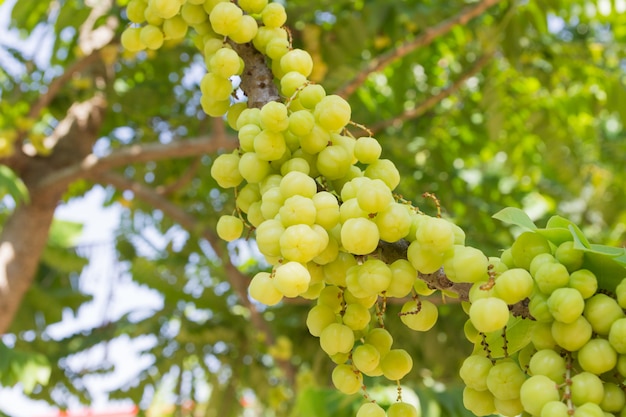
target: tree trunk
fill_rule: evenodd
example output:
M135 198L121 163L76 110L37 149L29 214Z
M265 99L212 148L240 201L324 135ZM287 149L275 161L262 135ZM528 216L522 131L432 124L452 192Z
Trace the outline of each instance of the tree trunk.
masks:
M40 187L40 184L54 171L73 164L83 159L91 150L101 125L105 107L105 102L101 97L97 96L88 101L74 104L68 111L66 117L60 122L50 138L57 144L49 157L27 155L20 150L16 151L16 155L3 161L23 179L29 191L30 201L18 205L8 219L0 235L0 335L8 332L12 322L25 294L33 283L39 261L46 244L55 209L69 184L66 180Z

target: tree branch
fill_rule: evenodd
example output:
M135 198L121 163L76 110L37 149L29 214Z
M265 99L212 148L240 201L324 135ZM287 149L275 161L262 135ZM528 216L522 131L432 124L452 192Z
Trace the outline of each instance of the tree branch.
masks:
M466 8L456 15L432 27L427 29L418 37L410 41L405 43L373 60L360 72L356 76L353 80L342 87L335 93L345 98L350 96L363 84L370 74L381 70L393 62L420 48L428 45L439 37L444 35L449 32L457 25L463 25L480 15L486 10L499 2L501 0L483 0L483 1L471 7Z
M132 191L136 197L149 204L153 207L160 210L191 233L196 233L209 242L215 252L223 262L227 279L243 305L250 311L250 315L253 325L263 333L269 346L275 343L275 339L271 329L255 306L248 297L247 287L248 289L249 278L233 265L224 244L213 231L201 226L197 218L171 202L150 188L137 182L129 181L120 175L108 172L96 174L94 179L99 182L111 185L117 188ZM295 382L295 370L290 362L280 361L281 366L290 382Z
M135 145L117 150L106 156L100 158L91 153L78 163L57 171L40 181L38 188L46 188L59 183L66 183L115 168L130 164L176 158L183 158L197 156L201 154L216 152L221 149L231 150L236 148L237 142L233 139L224 135L214 137L210 136L172 142L167 144L153 143Z
M459 283L453 282L447 277L442 267L440 269L430 274L425 274L418 272L418 278L427 283L429 288L453 293L457 295L460 301L469 301L469 293L472 283ZM399 259L407 259L407 254L409 242L403 239L399 241L391 243L390 242L380 241L377 250L371 255L377 257L389 264ZM532 319L528 307L528 298L508 307L514 316Z
M48 158L22 156L22 162L19 173L29 190L30 203L18 205L3 226L0 236L0 334L7 332L26 292L30 288L36 273L40 258L46 244L55 209L66 188L59 186L37 190L36 185L62 164L79 160L84 154L85 144L91 144L96 138L102 122L105 110L105 100L101 97L97 96L83 103L76 103L68 109L66 117L67 125L61 129L63 133L59 138L59 144Z
M244 61L246 66L242 75L241 87L248 98L248 107L260 108L265 104L271 101L276 101L280 99L277 87L274 82L274 75L265 60L265 56L256 50L251 43L245 44L238 44L231 41L230 43L233 48Z
M417 106L402 113L394 118L374 124L370 129L374 134L388 127L420 116L446 98L458 91L467 80L481 71L487 64L493 56L493 52L484 55L478 60L474 64L469 70L461 75L455 82L439 92L439 93L428 98Z

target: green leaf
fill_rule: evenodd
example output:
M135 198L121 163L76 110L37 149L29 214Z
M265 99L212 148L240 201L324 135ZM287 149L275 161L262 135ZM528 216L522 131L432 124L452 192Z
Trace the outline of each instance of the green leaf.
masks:
M29 196L28 189L20 178L6 165L0 165L0 193L7 193L14 199L16 203L24 202L29 203Z
M591 245L580 229L575 225L571 224L568 228L573 236L574 242L574 248L582 250L586 250L590 248Z
M22 384L25 394L30 394L38 384L45 385L48 383L51 373L51 367L46 357L40 354L29 354L25 356L25 361L21 375L18 376L19 380Z
M506 331L506 353L510 356L523 348L530 343L532 321L518 317L511 316L507 324ZM501 358L505 357L505 338L503 338L502 331L497 331L486 334L486 340L493 358ZM477 342L474 349L474 354L483 350L481 343Z
M51 226L48 243L51 246L62 248L70 248L76 246L76 242L82 233L83 225L82 223L64 220L54 219L54 220Z
M567 241L572 241L572 235L568 228L547 228L545 229L539 229L535 232L541 235L547 239L552 243L557 246Z
M518 208L512 207L508 207L501 210L491 217L509 224L516 225L526 230L533 231L537 230L537 227L527 214L522 210Z
M11 13L12 23L17 27L21 29L25 29L29 32L33 30L37 24L41 22L45 18L50 4L50 0L41 0L37 1L17 1Z

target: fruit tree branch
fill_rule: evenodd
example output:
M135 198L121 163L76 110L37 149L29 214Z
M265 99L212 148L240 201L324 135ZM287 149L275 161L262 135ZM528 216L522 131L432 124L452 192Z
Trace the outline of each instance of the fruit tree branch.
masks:
M263 333L269 345L274 344L275 340L271 329L261 314L250 300L247 291L249 278L232 264L225 245L214 232L203 226L196 217L171 202L151 188L137 182L130 181L120 175L108 172L96 174L95 180L102 183L111 185L117 188L132 191L136 197L151 205L154 209L159 209L173 220L191 233L196 233L208 241L215 252L223 262L226 277L240 301L249 311L253 325ZM295 369L288 361L279 361L281 366L287 377L291 382L295 381Z
M421 116L440 102L460 89L466 81L481 71L494 55L490 53L483 56L475 62L473 66L466 72L461 75L455 82L439 92L439 93L429 97L417 106L402 113L394 118L382 121L371 126L370 129L374 134L386 128Z
M442 267L440 269L430 274L425 274L418 272L418 278L427 283L429 288L456 294L459 301L469 301L469 293L472 283L459 283L453 282L447 277ZM407 252L410 243L404 239L393 243L380 241L377 250L373 255L380 258L389 264L399 259L408 259ZM519 302L509 307L513 315L526 318L532 318L528 309L528 299Z
M166 144L158 143L150 143L130 146L114 151L107 156L99 157L93 154L89 154L78 163L59 170L46 177L38 184L38 188L46 188L58 183L67 183L112 169L131 164L167 159L192 157L207 153L214 153L221 149L230 150L236 148L237 143L224 135L215 137L210 136L170 142Z
M361 71L356 76L353 80L346 84L335 93L341 96L349 97L363 84L370 74L377 72L388 66L393 62L422 47L427 46L439 37L444 35L451 31L455 26L466 24L500 1L501 0L485 0L475 5L464 9L456 15L430 28L428 28L420 35L414 39L405 43L373 60Z
M248 107L254 107L259 108L271 101L275 101L280 99L277 87L274 82L274 76L270 68L266 63L264 55L257 51L251 43L245 44L238 44L234 42L230 42L232 47L245 62L245 68L242 76L241 87L248 98Z

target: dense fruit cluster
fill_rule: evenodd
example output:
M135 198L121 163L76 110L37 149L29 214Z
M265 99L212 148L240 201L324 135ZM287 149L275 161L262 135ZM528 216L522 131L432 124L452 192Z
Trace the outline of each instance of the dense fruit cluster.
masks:
M410 372L414 363L408 351L394 345L392 335L384 326L386 303L393 297L401 303L400 321L415 331L428 331L438 319L438 307L427 298L435 289L421 278L444 271L450 286L460 283L470 284L466 335L478 348L464 363L460 374L465 383L464 404L476 414L555 416L564 415L601 416L624 409L623 379L626 374L626 281L617 290L617 300L599 291L595 274L583 268L583 255L569 240L555 244L536 232L525 233L499 258L488 258L479 250L465 245L465 232L447 220L426 215L393 193L401 178L392 161L381 158L382 147L370 134L354 138L346 127L351 123L351 107L344 99L309 81L314 61L306 51L292 48L288 31L283 28L287 16L282 5L261 0L130 0L126 12L132 24L122 34L122 44L131 51L160 48L164 41L184 38L189 27L194 28L196 44L204 56L207 72L201 83L203 109L209 116L225 116L238 135L239 149L216 158L210 172L220 187L235 189L236 211L219 219L216 232L223 240L232 241L251 234L272 269L255 275L249 285L250 297L271 307L286 298L301 297L314 300L305 324L335 364L331 382L346 395L361 392L368 399L363 376L380 376L396 383ZM234 86L252 70L237 52L237 45L251 43L270 67L282 100L265 102L260 108L248 107ZM366 401L357 413L357 417L419 416L419 410L402 400L400 391L398 401L385 410L374 402ZM405 249L405 256L387 260L381 247L394 244ZM523 305L536 321L525 320L510 313L513 305ZM530 328L527 338L506 341Z
M626 416L626 395L624 389L626 374L626 295L626 278L617 287L614 294L598 290L598 280L593 272L584 268L585 256L583 251L575 248L573 240L551 241L539 233L530 231L520 234L510 249L504 251L499 261L494 284L470 291L471 304L469 308L470 322L467 327L478 330L468 332L468 338L478 344L474 354L466 359L459 373L465 383L464 405L476 415L489 415L496 413L507 416L515 416L524 412L534 416ZM528 310L534 321L527 327L529 336L515 342L516 352L499 351L495 356L485 338L476 333L496 332L495 336L506 339L507 333L502 330L505 325L515 323L509 317L508 305L517 303L528 299Z

